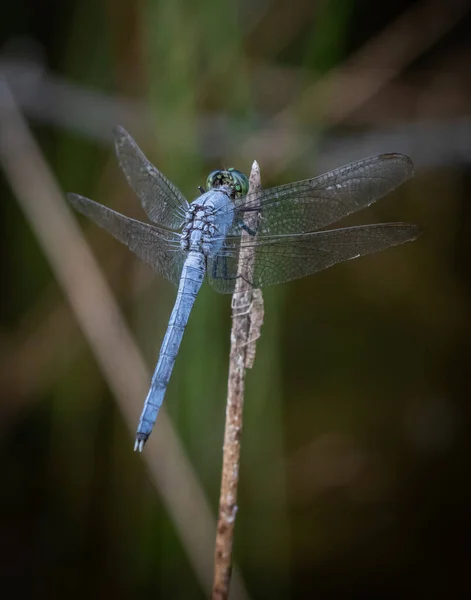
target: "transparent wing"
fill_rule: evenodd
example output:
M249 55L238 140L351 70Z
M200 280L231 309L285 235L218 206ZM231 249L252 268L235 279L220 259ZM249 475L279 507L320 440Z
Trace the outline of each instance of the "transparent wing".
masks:
M260 213L260 225L257 233L277 235L305 233L314 231L331 224L352 213L365 208L397 187L413 175L413 166L409 157L399 154L385 154L358 161L331 171L317 177L263 190L234 201L236 212L236 221L230 233L234 235L240 233L240 226L243 221L244 212L255 211Z
M233 293L237 277L239 260L243 269L246 260L241 253L239 258L240 249L252 249L255 253L255 261L252 281L247 282L248 287L257 288L280 283L313 274L341 262L367 255L416 239L420 232L418 226L402 223L389 223L368 225L296 235L258 237L255 242L242 242L232 239L233 248L227 247L209 260L208 276L211 286L220 293Z
M172 229L179 229L185 217L185 213L189 206L187 201L178 189L155 167L149 162L129 133L123 127L119 126L114 129L116 153L122 170L130 186L140 199L142 205L150 220L156 223Z
M127 217L109 208L77 194L68 194L68 200L76 210L86 216L105 229L117 239L123 243L143 261L175 285L179 284L183 264L185 257L184 253L180 250L178 234Z

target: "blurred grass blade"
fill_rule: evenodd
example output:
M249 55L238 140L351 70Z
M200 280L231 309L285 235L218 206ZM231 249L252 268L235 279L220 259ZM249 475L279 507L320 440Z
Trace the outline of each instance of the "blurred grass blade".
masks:
M145 396L150 378L141 355L121 315L118 307L74 219L66 206L61 193L25 121L19 112L6 82L0 78L0 161L12 188L26 216L40 243L90 345L105 378L114 395L133 433L139 414L141 401ZM144 457L154 482L159 491L177 530L190 562L203 588L208 594L211 589L212 574L213 540L215 522L203 491L164 409L160 415L156 434L152 438ZM235 598L248 598L240 575L234 572Z

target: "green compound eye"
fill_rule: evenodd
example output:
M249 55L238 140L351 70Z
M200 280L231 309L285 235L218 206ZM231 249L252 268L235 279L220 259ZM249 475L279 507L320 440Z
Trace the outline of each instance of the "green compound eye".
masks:
M220 169L215 171L212 171L208 176L206 182L206 188L208 191L214 188L219 186L219 179L222 177ZM218 185L217 186L214 184L218 183Z
M229 168L228 170L231 175L233 179L233 187L236 193L236 197L240 197L244 196L248 193L249 183L248 178L241 172L233 168Z
M224 185L230 186L232 188L234 197L241 197L247 194L249 185L247 177L241 172L233 168L230 168L226 170L217 170L210 173L206 182L206 187L208 191Z

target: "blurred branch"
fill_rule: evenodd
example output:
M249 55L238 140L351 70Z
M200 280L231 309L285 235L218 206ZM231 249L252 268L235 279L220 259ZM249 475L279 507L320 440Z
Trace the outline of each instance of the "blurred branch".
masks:
M57 125L101 142L109 143L112 138L112 128L117 123L124 122L134 131L144 131L148 137L151 120L148 108L144 102L109 95L99 91L84 87L51 73L34 53L32 57L12 58L7 54L0 57L0 75L6 79L17 103L28 117Z
M353 135L339 136L334 139L327 139L319 151L319 155L316 160L316 171L322 173L327 171L334 167L356 160L360 157L378 154L389 150L403 153L412 157L416 168L434 168L448 166L470 165L471 161L471 117L465 117L449 122L420 121L402 124L386 129L374 130L370 132L364 132ZM305 165L312 157L308 155L299 159L301 164Z
M60 191L40 151L16 105L6 82L0 79L0 160L9 182L57 277L88 340L100 367L132 431L139 415L138 399L144 398L148 387L149 373L106 283L78 227L65 204ZM152 436L150 451L145 456L149 470L171 516L195 573L203 588L209 593L212 577L212 534L215 526L208 503L169 419L164 410L159 419L157 435ZM236 574L238 597L247 598L241 577Z
M362 125L375 127L372 131L339 136L324 131L320 140L311 133L299 129L287 116L288 108L284 110L265 127L254 131L253 121L233 119L221 114L200 115L198 119L199 152L207 161L226 161L232 156L258 155L271 175L283 169L295 153L302 156L299 164L308 171L324 171L362 156L392 150L412 154L417 167L430 167L471 162L470 116L423 119L391 124L389 128L377 127L386 103L382 102L372 116L371 110L363 115ZM125 124L142 138L152 144L160 137L144 103L92 90L73 84L49 72L38 62L14 60L2 57L0 61L0 74L5 76L20 106L29 117L67 129L101 143L110 144L112 127L119 122ZM404 105L407 114L415 113L417 104L423 96L424 79L418 88L404 86L391 92L394 106ZM186 144L189 136L185 135L186 123L177 120L166 125L174 132L172 143ZM444 89L428 85L427 90L427 106L441 106L444 101ZM317 93L318 86L328 86L328 79L334 75L328 74L303 93L310 95ZM361 79L375 77L382 66L361 74ZM339 94L343 102L349 103L350 91L346 86ZM356 76L350 61L349 75L344 81L345 85ZM458 72L454 95L460 90L456 87L461 76ZM293 103L289 109L293 114L298 108ZM314 103L309 110L315 116ZM391 109L390 105L387 111L390 119Z
M263 298L260 290L247 289L247 282L253 281L253 273L255 261L255 253L253 247L253 234L243 231L241 241L241 245L248 239L251 245L246 248L241 247L238 271L232 305L233 310L232 319L231 342L225 429L223 452L223 460L215 552L215 564L212 600L224 600L228 598L231 575L232 549L237 507L237 496L239 476L240 448L242 431L246 368L252 368L255 355L255 343L259 336L263 319ZM249 194L261 190L260 172L258 164L254 161L250 177ZM259 215L255 213L249 214L245 219L246 226L253 231L257 232Z

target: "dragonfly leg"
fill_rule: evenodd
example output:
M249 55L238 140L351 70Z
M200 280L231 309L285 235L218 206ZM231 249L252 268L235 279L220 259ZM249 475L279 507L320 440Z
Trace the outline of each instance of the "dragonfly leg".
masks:
M241 228L249 234L249 235L254 236L255 236L257 232L248 227L245 223L241 223Z
M213 261L212 270L212 277L215 279L231 279L228 276L227 262L227 258L223 256L216 256ZM222 263L222 274L219 274L219 264Z
M216 256L213 261L212 270L212 275L213 279L223 279L228 281L235 280L241 278L248 284L253 288L253 283L241 275L229 275L228 272L227 261L227 257L223 256ZM219 267L220 263L222 265L221 270Z

